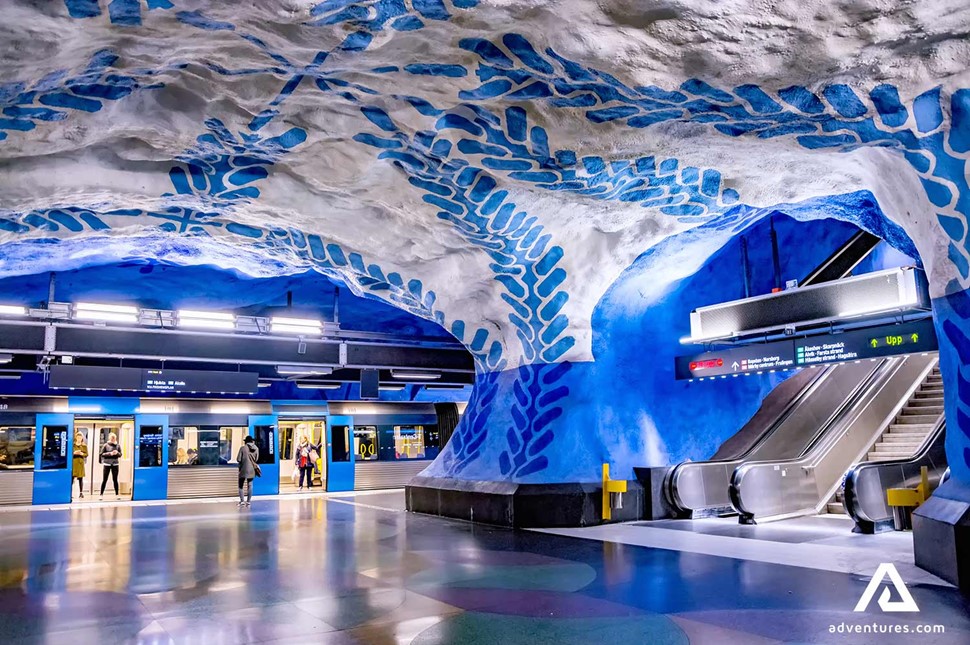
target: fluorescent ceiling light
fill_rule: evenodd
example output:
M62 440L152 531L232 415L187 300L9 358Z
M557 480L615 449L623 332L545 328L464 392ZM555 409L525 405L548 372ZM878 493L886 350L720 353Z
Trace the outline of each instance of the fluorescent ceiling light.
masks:
M342 385L339 383L320 383L298 382L296 386L300 389L313 389L332 390L339 389Z
M5 364L10 363L13 359L13 354L4 353L0 355L0 364Z
M441 378L441 373L429 372L403 371L398 371L392 370L392 377L399 379L429 380L433 380Z
M136 323L138 319L138 310L135 306L106 304L96 303L78 303L74 305L75 309L75 313L74 318L80 320L106 321Z
M21 378L21 374L0 374L0 379L9 380L18 380Z
M220 329L232 330L235 326L235 315L228 313L197 311L193 310L178 310L178 327L197 328Z
M384 385L379 385L379 390L394 391L400 391L405 388L405 384L396 384Z
M276 368L278 374L283 375L330 375L333 371L333 367L317 366L283 365L278 365Z
M429 391L456 391L465 389L466 385L456 385L433 384L425 385L425 389Z
M22 316L27 315L27 310L25 307L13 305L0 305L0 314L5 315Z
M271 332L290 333L306 335L318 335L322 334L322 322L318 320L281 317L273 317L271 320Z

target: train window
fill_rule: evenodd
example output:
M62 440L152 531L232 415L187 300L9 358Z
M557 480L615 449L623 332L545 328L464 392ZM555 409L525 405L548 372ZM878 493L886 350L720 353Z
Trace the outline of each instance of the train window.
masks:
M222 465L235 463L235 452L241 444L248 429L243 427L215 426L184 426L170 428L171 435L169 452L170 464L191 466L196 465Z
M139 426L139 443L138 448L139 452L138 463L139 468L159 467L162 463L163 426Z
M276 427L273 425L259 425L254 427L254 438L258 451L257 463L264 464L274 464L276 459L275 450L275 437Z
M32 469L34 464L35 431L34 427L6 427L0 426L0 469Z
M378 460L379 456L378 445L378 434L376 426L355 426L354 431L354 448L357 460L364 461Z
M41 464L41 470L56 470L66 468L68 460L67 456L68 430L67 426L43 426L41 436L42 445Z
M331 462L345 462L350 461L349 426L345 425L332 425L331 430Z
M416 425L397 425L393 427L395 459L399 460L418 459L426 459L424 437L424 426Z

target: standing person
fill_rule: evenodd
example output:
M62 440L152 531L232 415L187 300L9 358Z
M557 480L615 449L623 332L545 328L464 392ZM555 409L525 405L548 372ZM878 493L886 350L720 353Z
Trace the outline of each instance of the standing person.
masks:
M118 480L119 468L119 461L122 455L121 449L117 441L117 437L115 433L110 433L107 442L102 446L99 454L101 462L103 466L103 475L100 493L101 497L103 497L109 474L111 475L116 497L120 496Z
M312 489L312 482L315 464L313 455L318 453L321 444L311 444L307 436L303 435L295 452L295 462L300 472L300 481L299 490L303 490L305 478L307 487Z
M259 469L257 463L259 452L254 440L252 436L246 436L244 440L244 444L239 450L237 455L238 469L239 497L239 506L249 506L251 503L252 491L252 481L259 473Z
M85 476L86 459L89 453L84 438L84 434L78 430L75 435L72 465L72 487L74 478L78 484L80 498L84 498L83 489L83 480Z

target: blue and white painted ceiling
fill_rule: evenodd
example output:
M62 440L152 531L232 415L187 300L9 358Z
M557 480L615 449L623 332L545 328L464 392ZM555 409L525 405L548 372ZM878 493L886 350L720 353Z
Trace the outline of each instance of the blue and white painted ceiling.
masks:
M316 270L356 290L436 321L470 347L483 374L515 371L528 419L555 408L568 418L570 395L555 385L570 365L593 361L599 321L650 310L740 233L776 211L796 220L839 219L870 230L924 264L936 299L970 288L968 155L970 139L970 11L964 0L884 1L615 0L606 4L579 0L270 0L245 4L181 0L54 0L6 4L0 26L0 277L142 258L182 265L215 265L257 277ZM543 439L546 427L510 419L514 439L494 432L487 442L503 477L526 478L554 469L535 460L565 438ZM606 454L621 448L641 462L675 456L656 440L603 438Z

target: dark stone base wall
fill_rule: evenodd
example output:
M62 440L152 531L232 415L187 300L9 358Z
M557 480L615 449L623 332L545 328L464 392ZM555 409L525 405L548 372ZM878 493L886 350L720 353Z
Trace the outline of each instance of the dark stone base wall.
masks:
M522 484L491 482L479 482L439 478L415 477L406 488L406 504L409 511L514 528L538 528L577 527L601 524L602 500L601 485L592 483L540 484ZM643 518L645 501L644 487L638 481L627 481L628 492L623 494L623 509L613 509L611 522L633 521Z
M915 563L920 567L960 588L962 592L970 594L970 501L970 487L951 481L941 486L932 496L913 513L913 528Z

